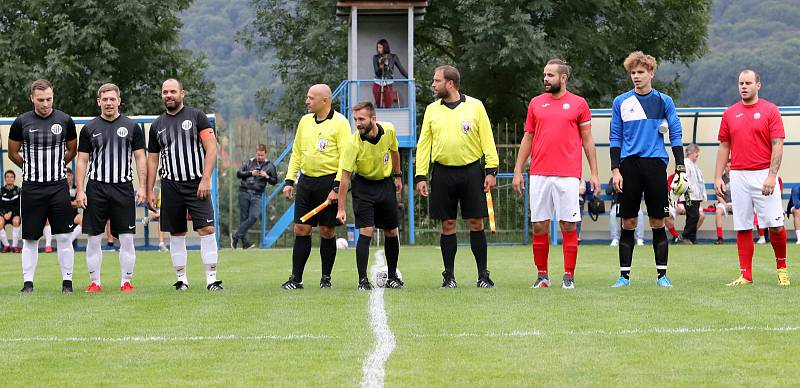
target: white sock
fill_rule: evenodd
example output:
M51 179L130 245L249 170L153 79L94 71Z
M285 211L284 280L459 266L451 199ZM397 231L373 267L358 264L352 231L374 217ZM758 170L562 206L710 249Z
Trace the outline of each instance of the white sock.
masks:
M33 281L38 261L38 240L23 240L22 259L22 265L24 281Z
M76 225L73 231L70 235L71 240L74 241L79 237L82 232L82 227L79 223L78 225Z
M185 236L170 236L170 252L173 265L177 276L177 280L182 282L188 284L186 273L187 254L186 247Z
M100 279L102 260L102 251L101 246L102 234L94 236L90 236L87 241L86 250L86 260L91 282L92 281L98 285L102 284Z
M797 230L795 231L797 240L800 241L800 230Z
M52 237L53 237L51 228L52 227L48 224L44 226L43 231L44 236L45 240L45 246L52 246Z
M216 277L218 256L218 249L215 234L200 236L201 254L201 259L205 266L207 285L209 285L217 281Z
M72 280L74 264L74 252L71 238L69 233L56 234L57 252L58 260L61 266L62 278L64 280Z
M134 244L134 235L129 233L119 235L120 247L119 256L121 271L121 286L126 282L130 282L132 277L136 258Z
M12 227L12 247L16 247L18 246L18 242L20 238L21 232L21 227L17 226L13 226L15 227Z
M5 228L1 229L0 230L0 243L1 241L4 246L9 246L9 242L7 236L7 232L6 234Z

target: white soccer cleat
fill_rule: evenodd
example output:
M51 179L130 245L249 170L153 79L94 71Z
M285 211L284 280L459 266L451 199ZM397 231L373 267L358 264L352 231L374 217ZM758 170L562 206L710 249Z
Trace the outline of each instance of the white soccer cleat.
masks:
M760 237L757 242L757 244L762 244L762 245L766 243L765 236L760 236Z
M618 246L619 242L617 239L613 239L610 244L609 246L614 247Z
M644 240L642 239L637 239L637 241L636 245L639 246L643 246L644 244Z

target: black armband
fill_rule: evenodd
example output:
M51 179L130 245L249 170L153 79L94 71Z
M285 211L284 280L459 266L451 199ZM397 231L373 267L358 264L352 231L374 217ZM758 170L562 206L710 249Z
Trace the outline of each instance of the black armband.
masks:
M675 164L676 166L680 165L684 165L684 150L682 146L672 146L672 152L675 160Z
M485 174L487 175L491 175L496 177L498 173L498 169L496 168L486 168L485 170Z
M338 194L339 192L340 185L340 181L334 181L333 184L332 191L333 191Z
M621 160L621 148L619 147L612 147L610 149L611 170L618 169L620 166Z
M294 181L290 179L286 179L284 183L285 183L286 186L294 186Z
M403 177L402 173L394 173L391 175L395 178L401 178Z
M416 184L423 181L427 182L427 177L423 175L416 175L414 179L414 183Z

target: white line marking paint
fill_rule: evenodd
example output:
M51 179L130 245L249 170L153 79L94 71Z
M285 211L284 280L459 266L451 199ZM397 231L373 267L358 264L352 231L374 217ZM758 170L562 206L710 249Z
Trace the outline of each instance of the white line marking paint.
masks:
M384 288L376 287L370 292L369 305L369 320L375 339L375 343L374 347L364 362L363 367L362 387L383 387L385 376L385 364L395 347L395 338L388 325L388 318L385 310L384 295ZM379 250L375 255L375 263L371 269L373 279L379 268L384 265L385 259L385 255L383 250Z
M283 341L306 340L318 340L333 339L337 337L320 335L306 334L290 334L292 335L280 336L274 335L252 336L225 335L217 336L197 336L175 337L149 336L109 337L57 337L57 336L45 337L0 338L0 343L21 343L44 342L98 342L115 343L138 342L175 342L198 341L239 341L243 340L250 341Z

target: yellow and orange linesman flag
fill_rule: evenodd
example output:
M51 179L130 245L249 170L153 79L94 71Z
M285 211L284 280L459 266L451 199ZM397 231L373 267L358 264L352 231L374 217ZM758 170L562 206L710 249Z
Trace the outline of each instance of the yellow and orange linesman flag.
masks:
M488 212L490 229L492 233L496 233L496 229L495 216L492 196L491 191L486 191L486 199Z
M301 217L300 220L301 222L305 222L309 219L325 209L328 205L329 206L331 202L328 200L326 200L315 208L310 211Z

